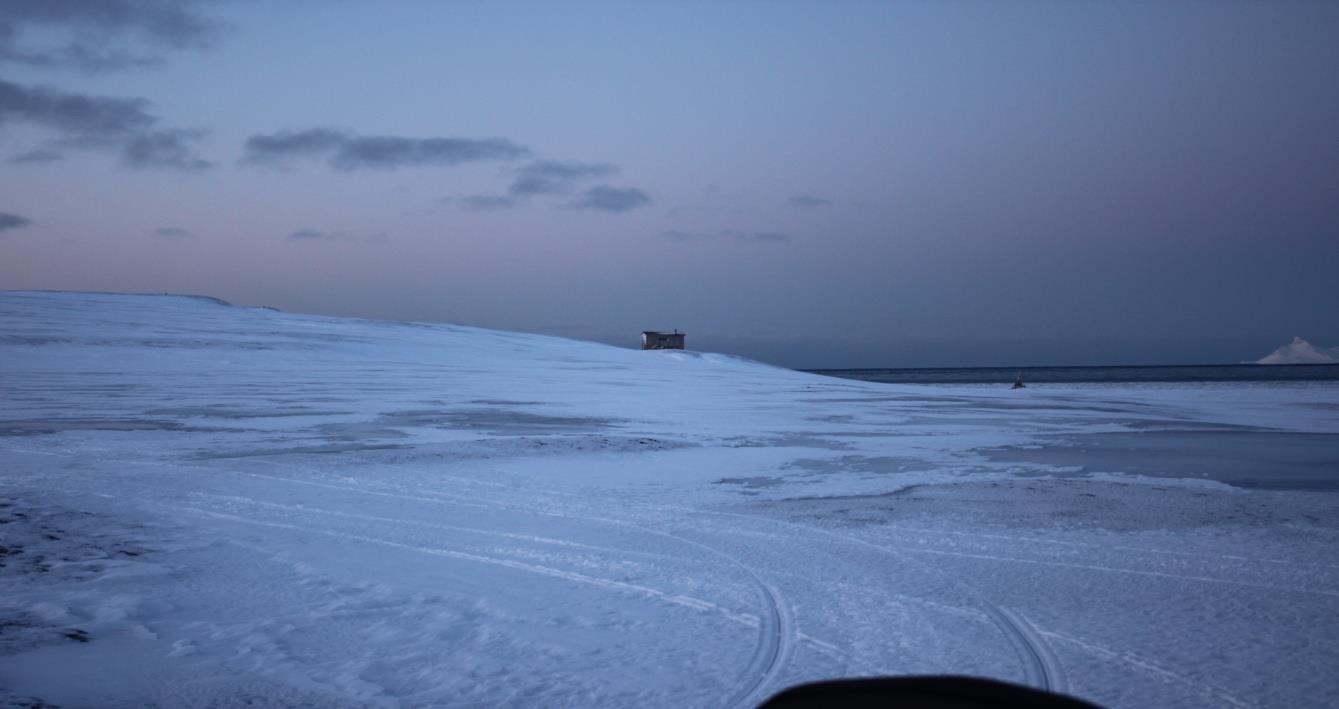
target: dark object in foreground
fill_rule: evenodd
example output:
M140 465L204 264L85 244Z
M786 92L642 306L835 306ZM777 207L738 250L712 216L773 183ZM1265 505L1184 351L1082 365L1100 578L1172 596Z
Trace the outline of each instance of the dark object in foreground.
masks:
M758 709L790 709L815 708L836 709L918 707L945 709L980 709L1014 707L1033 707L1041 709L1094 709L1096 705L1066 696L994 680L956 676L912 676L898 677L832 680L799 685L785 690L768 699Z

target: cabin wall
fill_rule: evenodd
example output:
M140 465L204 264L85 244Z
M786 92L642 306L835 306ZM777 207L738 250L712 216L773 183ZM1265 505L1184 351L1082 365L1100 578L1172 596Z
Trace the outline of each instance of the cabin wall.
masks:
M642 349L685 349L685 334L648 334L644 333L642 337Z

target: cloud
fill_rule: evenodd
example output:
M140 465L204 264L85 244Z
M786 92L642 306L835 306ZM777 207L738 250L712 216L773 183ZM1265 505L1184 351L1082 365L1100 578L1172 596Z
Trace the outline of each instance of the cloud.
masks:
M158 65L167 51L185 49L204 49L210 47L226 28L223 24L199 13L195 3L170 0L0 0L0 62L43 68L73 68L89 73Z
M87 149L118 149L125 165L142 168L163 168L196 171L209 167L210 163L194 153L190 144L204 135L201 131L159 127L159 119L149 112L150 103L143 99L100 96L66 92L46 86L27 86L0 79L0 126L12 123L28 123L57 135L54 145L64 148ZM10 162L39 162L34 156L60 156L49 147L34 149Z
M327 231L310 228L303 228L289 234L287 239L293 241L320 242L345 242L382 243L389 240L385 234L379 234L368 236L361 236L344 230Z
M297 240L328 241L350 240L354 237L346 232L329 232L308 228L304 228L293 232L287 236L289 240Z
M151 232L154 238L166 240L182 240L194 238L195 234L185 229L177 227L161 227Z
M643 191L636 188L618 188L601 185L587 190L578 198L568 203L568 206L581 209L593 209L617 213L622 213L648 204L653 200Z
M332 168L347 171L366 169L392 169L411 166L453 166L470 162L511 160L523 158L530 154L529 149L502 138L469 139L465 138L411 138L395 136L362 136L350 132L324 128L297 131L282 131L272 134L255 134L245 142L243 162L262 165L283 165L295 159L324 157Z
M760 243L780 243L790 241L790 235L778 232L745 232L733 230L725 230L714 232L694 232L678 230L669 230L660 233L660 237L667 240L685 242L689 241L734 239L740 241Z
M62 153L48 149L36 149L14 155L9 158L8 162L12 164L34 164L61 160L65 157Z
M467 211L477 212L496 211L513 208L520 205L520 201L514 197L499 195L472 195L456 198L448 197L439 201L444 204L454 204Z
M15 214L4 212L0 212L0 236L11 230L22 228L31 224L31 220L25 217Z
M61 133L76 141L85 143L119 139L150 128L158 121L147 110L149 103L143 99L107 97L63 92L46 86L25 86L0 79L0 125L12 122L27 122Z
M388 136L354 137L342 144L330 161L338 169L349 170L367 168L392 169L404 166L435 165L452 166L468 162L519 159L529 154L528 150L502 138L475 139L445 138L418 139Z
M617 166L605 163L587 163L572 161L536 160L513 171L514 178L505 195L477 195L442 198L441 203L455 205L466 211L497 211L523 206L531 197L570 194L579 182L618 173ZM649 201L640 190L620 190L604 187L588 191L582 198L568 205L605 209L611 211L625 211L641 204L638 196Z
M533 162L519 169L515 178L508 190L510 194L523 196L538 195L565 194L571 191L574 182L608 176L618 172L618 168L612 164L541 160Z
M814 208L831 206L832 202L827 199L810 195L800 195L791 198L786 201L787 206L798 208Z
M349 137L344 132L327 129L310 129L303 131L283 131L270 135L253 135L246 141L244 160L252 162L265 163L283 160L294 157L312 157L337 149Z
M132 139L124 146L122 158L124 164L138 168L168 168L186 171L200 171L212 167L212 163L194 154L188 144L202 135L201 131L175 129L155 131L141 134Z

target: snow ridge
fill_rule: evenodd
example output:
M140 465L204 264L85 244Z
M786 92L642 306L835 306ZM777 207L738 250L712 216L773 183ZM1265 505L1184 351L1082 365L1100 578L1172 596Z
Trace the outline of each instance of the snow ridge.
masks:
M1257 363L1269 365L1278 364L1326 364L1339 363L1339 347L1325 349L1316 347L1299 336L1295 336L1290 343L1279 348L1257 361Z

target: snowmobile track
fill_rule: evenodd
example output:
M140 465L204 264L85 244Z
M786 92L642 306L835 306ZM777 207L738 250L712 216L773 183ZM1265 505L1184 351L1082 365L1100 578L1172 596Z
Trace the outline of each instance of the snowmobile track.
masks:
M1013 610L1000 607L985 601L982 608L995 624L1005 631L1005 635L1018 653L1024 664L1027 683L1039 689L1058 692L1066 692L1066 685L1060 663L1054 654L1049 643L1045 641L1027 619Z
M978 598L981 610L1002 632L1010 644L1015 648L1024 667L1024 672L1027 683L1039 689L1065 692L1065 683L1060 663L1048 643L1025 618L1015 612L999 607L985 599L979 591L960 579L953 580ZM918 563L900 550L862 539L807 525L785 522L776 522L786 526L804 530L851 544L872 548L901 559Z
M765 698L770 685L787 663L794 648L795 638L794 623L789 608L774 587L759 581L768 608L766 615L760 618L760 641L754 656L744 674L746 682L730 699L728 707L755 707Z
M676 534L627 521L605 517L559 513L501 504L476 502L469 506L504 509L520 509L532 514L561 517L576 517L589 521L634 529L694 547L726 561L744 571L759 591L765 607L759 615L759 641L752 660L744 672L747 683L733 694L728 707L754 707L767 697L765 693L784 669L791 656L798 637L790 608L782 600L776 589L768 584L750 567L734 556L714 547ZM410 495L364 488L250 473L240 473L245 475L342 490L349 492L407 499L423 502L448 505L459 504L456 500L429 495ZM383 540L363 539L385 544ZM664 595L658 592L649 595Z

